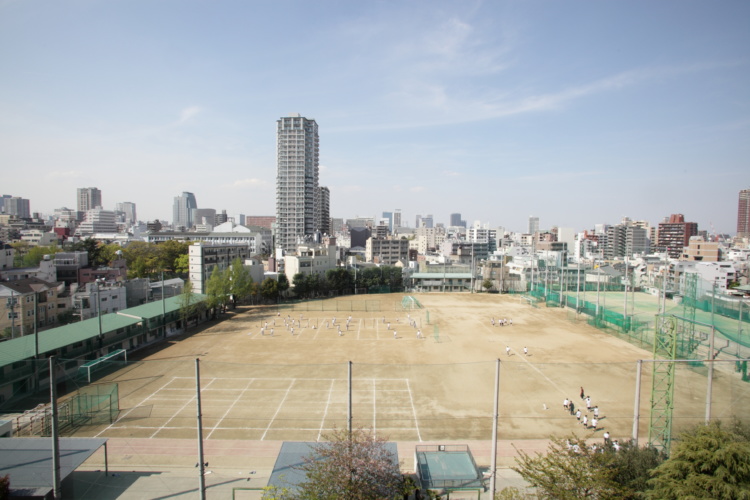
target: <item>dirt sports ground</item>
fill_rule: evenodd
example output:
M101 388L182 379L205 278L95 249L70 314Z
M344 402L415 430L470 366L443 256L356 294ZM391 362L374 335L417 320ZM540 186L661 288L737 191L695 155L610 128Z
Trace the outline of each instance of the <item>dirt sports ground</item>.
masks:
M500 358L499 439L510 446L544 449L550 435L600 439L605 429L615 438L628 439L633 431L637 359L652 359L652 354L583 323L569 320L560 308L532 307L517 295L463 294L413 294L422 308L404 310L401 306L404 294L350 296L281 307L247 306L228 313L224 320L206 323L157 347L96 383L118 382L120 414L113 424L81 428L75 435L113 438L113 443L140 443L134 460L145 461L148 438L155 443L193 443L196 435L195 359L200 358L203 434L208 451L236 447L252 441L256 447L283 441L315 441L335 427L346 427L349 360L352 368L352 408L355 427L372 428L377 435L402 443L482 443L476 462L488 466L493 406L496 360ZM674 429L704 420L706 408L706 368L678 367L675 377ZM726 419L750 415L750 386L728 367L716 367L712 395L712 417ZM579 393L582 386L600 412L598 429L586 429L562 407L565 397L586 410ZM640 403L640 438L646 441L648 434L652 363L644 363ZM512 325L499 326L500 319L512 320ZM183 461L196 461L191 450ZM235 452L223 451L227 466L233 462L225 457ZM289 320L295 319L294 334Z

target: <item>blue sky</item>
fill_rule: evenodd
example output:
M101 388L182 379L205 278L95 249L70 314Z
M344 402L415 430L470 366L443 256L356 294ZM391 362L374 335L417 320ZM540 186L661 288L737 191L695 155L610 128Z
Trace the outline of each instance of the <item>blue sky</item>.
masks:
M626 2L494 1L318 1L74 0L44 1L0 0L0 193L30 198L32 211L50 213L61 206L74 207L76 187L99 186L106 209L122 201L136 202L140 219L171 219L173 197L184 191L194 191L199 207L226 209L228 214L275 214L275 120L294 112L316 119L320 127L321 183L331 189L332 217L373 216L399 207L412 227L415 214L433 214L437 222L447 222L450 213L519 231L526 230L529 215L539 216L542 229L557 225L583 230L599 223L618 223L623 216L655 223L672 213L681 213L704 229L735 234L738 190L750 187L750 1L630 1Z

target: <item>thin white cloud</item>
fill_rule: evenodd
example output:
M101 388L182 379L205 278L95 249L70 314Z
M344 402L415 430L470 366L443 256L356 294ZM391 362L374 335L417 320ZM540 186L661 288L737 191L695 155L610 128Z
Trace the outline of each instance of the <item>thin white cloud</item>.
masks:
M460 172L452 171L444 171L441 173L445 176L450 177L458 177L462 175Z
M190 106L181 110L180 117L178 122L180 125L185 124L189 122L203 110L200 106Z
M427 189L423 186L414 186L410 188L409 191L416 193L425 191Z

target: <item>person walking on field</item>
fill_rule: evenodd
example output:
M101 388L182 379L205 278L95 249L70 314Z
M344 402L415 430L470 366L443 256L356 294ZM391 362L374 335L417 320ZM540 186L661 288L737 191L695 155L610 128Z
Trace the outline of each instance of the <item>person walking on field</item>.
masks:
M524 346L523 351L524 351L524 355L526 355L527 357L528 353L528 350L526 346Z
M591 399L589 395L586 399L586 402L587 410L591 411Z
M510 347L508 346L506 346L506 353L509 357L510 355Z
M582 414L580 409L578 409L575 414L576 418L580 421L581 417L581 413Z
M594 412L594 417L599 418L599 410L598 406L595 406L593 410Z
M596 431L598 420L596 417L593 417L591 420L591 428L595 431Z
M588 426L588 419L587 415L583 415L583 417L582 424L584 428L587 428Z
M563 404L563 408L568 411L570 402L567 397L564 400Z
M580 398L583 400L585 398L585 394L584 389L581 385L580 390Z

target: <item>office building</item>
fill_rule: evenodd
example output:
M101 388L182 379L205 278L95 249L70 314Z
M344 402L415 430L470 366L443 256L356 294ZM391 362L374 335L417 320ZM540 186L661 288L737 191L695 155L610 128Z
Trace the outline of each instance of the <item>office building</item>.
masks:
M77 210L80 212L86 212L92 209L103 206L102 203L101 191L95 187L91 187L87 188L77 188Z
M539 231L539 217L531 216L530 215L528 222L528 234L534 235L535 234Z
M31 218L30 205L30 200L19 197L11 197L9 198L5 198L4 203L4 209L6 214L15 216L19 218Z
M116 205L115 211L118 217L118 222L123 222L129 225L135 224L137 222L136 213L136 207L135 203L129 202L124 202L118 203Z
M750 189L744 189L739 192L737 225L737 237L750 237Z
M402 218L401 209L395 209L394 213L393 214L393 228L400 228L401 226L401 222Z
M318 125L314 119L307 119L295 113L287 117L283 117L277 120L277 175L276 198L276 220L277 226L276 247L288 252L294 251L298 243L313 235L316 221L316 208L320 208L318 203L319 191L319 140Z
M176 229L182 227L189 229L194 225L194 210L198 208L196 199L194 194L190 192L183 192L182 194L174 198L173 211L173 227Z

